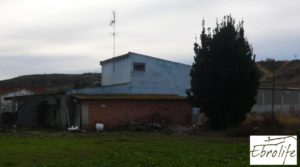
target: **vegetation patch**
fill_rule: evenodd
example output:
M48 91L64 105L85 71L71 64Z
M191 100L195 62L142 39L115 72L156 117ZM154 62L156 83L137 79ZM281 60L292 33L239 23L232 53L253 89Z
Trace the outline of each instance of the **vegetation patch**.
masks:
M0 134L0 145L1 149L0 156L0 166L21 166L25 167L34 166L43 167L60 166L65 167L72 166L121 166L172 166L176 167L191 166L246 166L250 163L248 155L249 149L248 138L223 138L182 135L166 135L159 133L122 132L118 133L86 134L47 134L43 133L38 135L13 134L5 133Z

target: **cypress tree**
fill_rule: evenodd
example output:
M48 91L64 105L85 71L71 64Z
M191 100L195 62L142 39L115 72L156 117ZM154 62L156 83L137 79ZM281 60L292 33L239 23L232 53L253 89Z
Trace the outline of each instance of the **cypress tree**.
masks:
M234 19L230 16L225 16L221 23L217 23L212 33L205 29L204 20L203 23L202 32L200 37L201 41L201 46L197 43L194 44L194 53L195 51L194 62L190 73L191 79L191 88L187 90L188 100L196 107L200 107L202 112L209 118L210 125L215 129L224 129L231 126L235 126L242 122L246 117L247 113L251 111L251 109L256 102L255 100L259 83L259 71L255 62L255 55L251 46L244 35L243 21L236 25Z

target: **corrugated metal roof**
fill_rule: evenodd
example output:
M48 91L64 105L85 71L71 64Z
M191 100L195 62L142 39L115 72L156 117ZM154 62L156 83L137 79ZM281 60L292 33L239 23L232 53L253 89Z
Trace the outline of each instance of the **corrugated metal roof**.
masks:
M122 95L86 95L74 95L72 96L80 100L127 100L125 99L132 100L182 100L186 99L186 97L174 95L126 95L122 94Z

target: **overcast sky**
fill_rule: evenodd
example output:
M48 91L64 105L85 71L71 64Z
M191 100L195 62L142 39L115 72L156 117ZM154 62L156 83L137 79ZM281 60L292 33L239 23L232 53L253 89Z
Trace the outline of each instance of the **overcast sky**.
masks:
M99 61L112 57L113 40L111 35L112 29L109 25L112 18L112 10L117 11L117 18L116 29L117 33L116 42L116 55L124 54L130 51L192 65L193 59L193 44L195 40L195 34L200 35L202 18L205 18L207 27L214 27L217 17L220 21L225 14L230 14L237 20L244 20L245 33L255 52L258 60L270 57L283 60L288 59L294 59L296 54L300 59L300 0L295 0L105 0L0 0L0 80L26 74L65 73L100 72Z

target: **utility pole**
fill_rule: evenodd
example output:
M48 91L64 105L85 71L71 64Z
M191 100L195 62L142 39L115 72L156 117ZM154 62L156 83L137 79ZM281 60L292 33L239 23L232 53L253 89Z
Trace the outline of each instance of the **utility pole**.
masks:
M271 113L272 129L274 133L275 130L275 112L274 114L275 110L274 112L275 102L275 59L273 59L272 66L273 66L272 71L273 75L272 80L272 108Z

